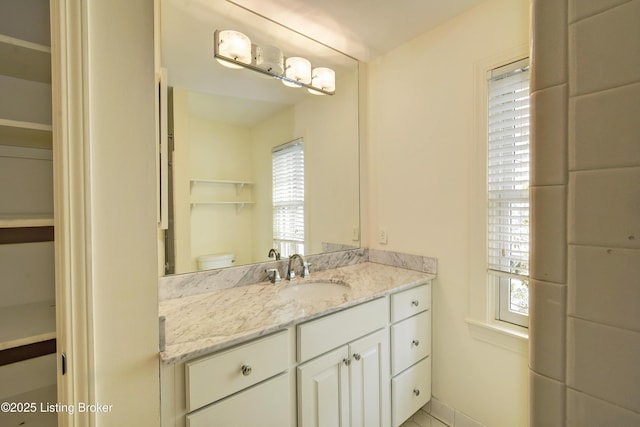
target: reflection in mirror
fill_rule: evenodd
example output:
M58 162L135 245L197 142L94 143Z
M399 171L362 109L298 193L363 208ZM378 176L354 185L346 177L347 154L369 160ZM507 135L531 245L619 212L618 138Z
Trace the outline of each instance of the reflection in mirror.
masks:
M359 247L358 62L351 58L225 0L161 0L162 66L167 69L170 89L169 106L169 131L172 136L170 229L166 232L164 260L169 274L267 261L270 249L278 249L284 257L295 251L307 255ZM336 86L334 95L312 95L305 88L287 87L278 80L247 69L230 69L219 64L213 57L214 31L232 29L246 34L255 46L277 46L286 56L306 57L314 67L326 67L335 71ZM279 152L294 146L302 147L303 168L290 165L295 175L280 175L284 169L275 166ZM286 202L277 195L286 185L290 191Z

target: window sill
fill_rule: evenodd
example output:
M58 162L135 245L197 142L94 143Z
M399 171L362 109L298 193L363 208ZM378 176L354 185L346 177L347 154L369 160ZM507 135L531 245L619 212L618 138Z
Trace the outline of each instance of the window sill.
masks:
M468 318L465 320L468 325L471 335L477 339L523 355L528 356L528 333L527 329L502 322L491 323Z

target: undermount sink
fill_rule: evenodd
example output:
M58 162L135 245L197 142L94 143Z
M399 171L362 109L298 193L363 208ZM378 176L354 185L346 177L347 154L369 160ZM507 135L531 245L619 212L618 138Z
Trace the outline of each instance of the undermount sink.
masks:
M278 291L278 295L285 298L294 299L329 299L342 296L349 293L351 289L347 282L336 280L303 280L282 286Z

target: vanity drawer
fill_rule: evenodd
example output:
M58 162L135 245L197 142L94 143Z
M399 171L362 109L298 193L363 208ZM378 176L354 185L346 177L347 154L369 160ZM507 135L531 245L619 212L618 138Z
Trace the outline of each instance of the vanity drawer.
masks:
M392 390L392 427L398 427L431 399L431 358L427 357L415 365L393 378L391 382Z
M396 322L431 308L431 284L419 286L402 292L391 295L391 322Z
M402 371L430 354L431 348L431 311L425 311L415 316L411 317L391 326L392 373L393 376Z
M273 335L194 361L185 363L186 395L186 406L187 412L192 411L278 374L288 369L289 363L289 343L287 330Z
M209 406L187 415L187 427L218 427L241 426L290 427L294 418L293 413L290 380L289 374L285 373Z
M297 357L299 362L303 362L356 339L387 326L388 322L388 301L385 297L369 302L299 325L297 329Z

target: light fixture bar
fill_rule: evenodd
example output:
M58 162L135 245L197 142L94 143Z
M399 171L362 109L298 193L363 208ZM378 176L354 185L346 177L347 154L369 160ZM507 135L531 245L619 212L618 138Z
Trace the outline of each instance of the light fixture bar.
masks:
M219 53L219 30L214 30L214 58L222 60L238 66L244 68L284 81L291 83L297 86L306 88L327 95L334 95L335 91L327 91L323 89L287 77L281 74L278 74L258 67L253 64L244 63L223 55Z

